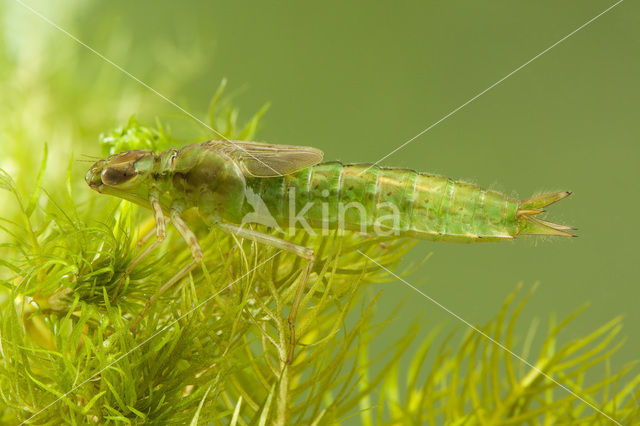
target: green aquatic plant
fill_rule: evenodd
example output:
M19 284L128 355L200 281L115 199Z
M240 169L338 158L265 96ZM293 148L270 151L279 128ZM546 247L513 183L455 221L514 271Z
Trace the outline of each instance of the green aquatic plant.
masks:
M144 420L180 424L193 418L200 403L199 416L208 421L227 417L240 397L245 401L238 414L244 419L259 416L284 422L291 419L297 409L293 403L318 377L300 377L311 367L327 371L341 366L331 354L339 350L345 358L354 334L339 337L344 318L355 299L359 285L380 276L380 269L368 267L355 249L359 248L388 265L395 264L409 244L355 236L319 240L318 278L307 297L307 308L299 317L301 344L310 346L300 351L295 366L288 366L283 359L288 343L285 314L299 266L297 259L251 244L238 244L234 239L213 233L202 238L209 278L202 273L193 273L180 289L153 306L134 336L130 331L131 315L137 313L157 287L172 274L173 270L191 255L171 232L164 252L138 267L116 301L109 300L114 286L135 252L135 236L139 235L130 205L113 206L102 222L90 224L78 219L78 213L52 206L45 223L24 230L26 239L13 242L11 247L27 256L6 262L13 273L3 284L12 292L3 306L2 340L3 366L0 380L7 407L24 420L71 390L68 394L31 420L38 423ZM3 174L3 184L11 188L10 178ZM265 398L272 400L265 409Z
M195 218L190 219L205 248L206 271L196 270L151 308L135 335L128 330L136 316L157 288L191 257L187 247L172 229L160 249L134 269L117 297L113 297L119 279L141 249L138 244L154 227L148 211L91 193L82 180L88 166L70 160L70 153L87 154L85 142L137 111L162 112L157 97L58 33L20 17L21 6L5 1L0 8L6 31L0 32L0 178L0 424L315 424L352 423L363 424L586 424L639 424L640 378L628 368L615 368L611 356L621 343L619 317L582 338L566 339L559 334L574 316L558 323L552 320L545 333L533 322L527 335L518 335L516 321L529 295L516 293L508 298L501 313L477 329L529 360L535 369L519 361L474 330L445 334L441 325L425 320L398 334L382 355L374 352L372 345L393 322L380 322L374 314L378 297L366 298L363 291L373 291L372 283L391 280L388 274L359 254L358 249L386 267L398 266L412 242L348 234L312 238L299 233L292 240L316 248L319 257L298 320L299 341L293 365L282 363L287 341L285 320L301 260L209 230ZM135 61L146 61L142 71L155 67L164 71L145 74L150 84L172 99L182 99L184 86L198 73L210 72L203 59L209 49L184 50L154 36L144 46L160 63L130 53L129 32L114 33L109 15L68 3L54 5L55 20L75 34L84 35L77 23L90 22L92 39L105 39L100 47L124 68L140 70ZM154 149L217 138L200 128L174 138L166 115L152 127L134 118L100 138L102 155L136 147ZM227 138L252 140L266 106L243 125L222 83L209 108L209 124ZM203 42L201 37L190 37L189 45ZM547 378L555 379L574 394Z
M0 187L19 213L0 220L3 237L0 275L2 286L0 330L0 406L2 423L63 424L329 424L352 421L364 424L593 424L637 424L640 418L640 375L631 375L631 365L615 372L609 360L620 344L621 319L616 318L583 338L562 342L558 335L575 315L557 323L552 320L541 344L536 345L537 326L533 323L527 336L516 336L516 321L530 294L513 293L493 320L465 333L458 343L454 333L443 337L438 324L422 322L400 334L384 354L372 354L371 343L390 323L377 323L373 315L377 298L367 301L362 290L392 277L360 252L387 268L397 267L413 243L408 240L335 232L325 237L296 233L292 241L316 249L316 264L297 321L298 342L295 361L287 365L288 328L286 320L302 260L292 255L210 230L195 217L189 218L204 250L205 268L195 270L150 308L134 335L129 327L150 296L180 267L190 261L191 253L171 226L164 244L133 270L115 299L114 291L128 265L141 250L154 223L149 213L123 201L94 197L81 206L76 203L70 163L65 193L53 196L43 189L47 149L33 191L23 193L5 171L0 172ZM177 143L163 126L146 127L132 119L126 126L102 138L104 150L113 146L160 148L166 143ZM488 339L487 335L524 356L534 367L528 366ZM241 134L235 117L224 131L225 136ZM260 112L243 128L256 130ZM426 338L418 342L419 329L432 329ZM221 125L214 106L212 124Z

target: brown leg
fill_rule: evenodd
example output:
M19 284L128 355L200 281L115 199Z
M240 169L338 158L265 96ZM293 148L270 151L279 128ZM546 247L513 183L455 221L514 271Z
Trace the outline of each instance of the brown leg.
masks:
M147 242L150 239L155 235L157 235L157 230L155 226L154 229L152 229L146 234L141 238L138 241L136 245L139 249L143 247Z
M177 210L171 210L171 220L174 225L189 247L191 251L194 260L179 271L164 284L149 300L137 317L130 331L135 332L141 319L151 306L155 300L163 294L188 273L201 263L203 257L203 253L195 235L184 221Z
M297 285L290 312L287 318L289 326L290 333L288 353L286 362L289 364L293 361L296 339L295 334L295 323L297 315L315 259L314 251L306 247L295 244L271 235L229 224L223 223L217 223L216 225L226 232L267 245L287 251L303 258L307 260L307 264L303 272Z
M126 279L135 267L138 264L150 253L158 247L162 243L166 236L166 229L165 218L157 198L151 198L150 200L153 211L156 224L155 231L157 238L154 242L137 256L128 266L125 270L114 291L112 298L111 297L112 302L116 300L118 294L121 287ZM143 240L150 238L144 235Z
M194 261L184 267L164 284L153 296L151 296L140 313L137 316L133 326L131 328L131 332L135 333L142 318L158 297L159 297L199 264L199 262L194 260Z

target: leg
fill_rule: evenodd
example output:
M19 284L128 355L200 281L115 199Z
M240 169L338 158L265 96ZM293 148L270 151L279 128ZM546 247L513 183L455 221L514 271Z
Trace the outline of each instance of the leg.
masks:
M286 363L290 364L293 360L296 340L295 335L295 322L299 307L302 300L308 279L312 270L315 258L313 250L281 239L267 234L225 223L217 223L216 225L226 232L264 244L268 245L290 252L307 260L307 264L303 272L297 285L290 312L287 318L290 332L289 346Z
M155 229L152 229L146 234L141 238L139 240L136 244L137 248L141 248L146 244L149 239L155 235L157 235L157 229L153 228Z
M181 217L179 210L171 210L171 220L176 228L190 248L194 260L179 271L164 284L149 300L137 317L131 329L133 333L137 328L141 319L156 299L166 292L170 288L199 264L200 264L203 258L203 253L195 235Z
M154 242L136 257L128 266L125 270L115 289L111 301L115 300L123 283L138 263L144 259L147 255L158 247L166 237L166 229L165 218L159 202L157 198L152 196L150 200L153 209L156 225L155 230L157 238ZM150 233L142 238L146 241Z

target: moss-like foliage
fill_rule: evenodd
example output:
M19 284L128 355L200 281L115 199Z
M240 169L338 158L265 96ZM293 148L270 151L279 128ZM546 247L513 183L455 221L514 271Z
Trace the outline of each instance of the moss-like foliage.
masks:
M491 322L466 331L458 344L451 334L441 342L437 325L421 323L433 331L411 352L418 328L412 328L390 345L388 354L370 355L370 344L388 323L376 324L372 318L376 299L364 304L361 291L369 284L393 278L359 252L388 268L395 268L414 242L350 233L313 237L300 233L291 240L316 250L317 259L297 323L298 342L294 363L285 363L289 334L286 318L303 261L295 256L207 229L195 216L190 220L205 251L204 268L195 270L151 307L134 335L129 328L149 297L179 269L190 261L190 251L170 226L167 241L135 268L115 298L113 292L128 265L150 241L146 238L154 226L151 214L125 202L96 195L79 210L68 182L66 195L55 199L42 191L47 151L33 191L22 194L8 174L0 170L0 188L8 192L18 214L0 221L3 238L0 277L3 288L0 327L0 411L3 424L31 423L36 424L332 424L349 420L368 424L587 424L638 423L639 377L628 374L632 366L613 372L608 361L619 345L620 318L615 319L585 337L563 343L556 338L572 317L557 324L552 322L538 351L533 352L535 328L519 341L514 334L516 320L528 297L514 292ZM161 125L146 128L132 118L125 127L101 136L103 153L135 148L160 149L177 143ZM232 107L218 108L222 91L218 92L211 107L211 124L226 136L252 138L262 111L238 130L237 113ZM526 365L487 337L520 354L534 365ZM350 312L357 320L347 321Z

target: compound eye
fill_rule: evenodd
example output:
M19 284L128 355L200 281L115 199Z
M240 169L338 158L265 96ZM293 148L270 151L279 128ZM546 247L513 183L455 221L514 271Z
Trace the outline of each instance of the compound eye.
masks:
M120 164L109 166L104 169L101 174L101 178L103 183L110 186L116 186L124 183L128 181L133 178L136 174L135 170L132 163L123 163L125 164Z

